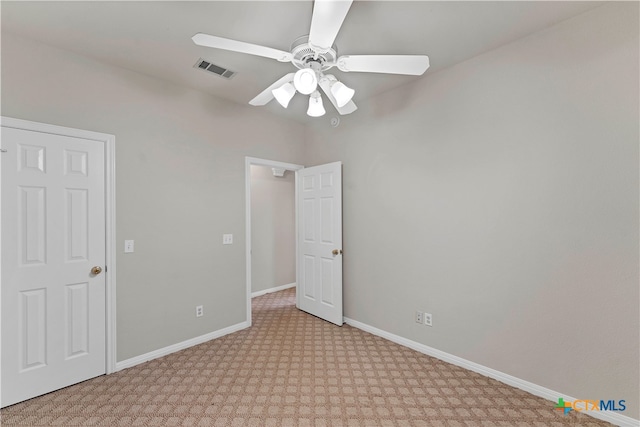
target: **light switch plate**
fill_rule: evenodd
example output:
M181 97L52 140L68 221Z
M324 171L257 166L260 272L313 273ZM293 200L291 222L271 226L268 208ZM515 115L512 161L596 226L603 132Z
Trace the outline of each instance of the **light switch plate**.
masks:
M134 251L134 240L125 240L124 243L124 252L127 253L133 253Z
M233 234L223 234L223 244L227 245L228 244L233 244Z

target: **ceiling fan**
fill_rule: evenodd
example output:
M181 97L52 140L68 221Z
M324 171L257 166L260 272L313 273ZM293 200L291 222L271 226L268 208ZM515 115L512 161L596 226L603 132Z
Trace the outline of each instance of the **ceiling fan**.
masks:
M353 0L315 0L309 35L300 37L294 41L289 52L253 44L200 33L192 37L194 43L201 46L227 50L271 58L281 62L290 62L299 70L294 73L289 73L274 83L250 101L250 105L263 106L275 98L285 109L296 92L309 96L308 116L321 117L325 112L318 86L341 115L349 114L358 109L352 99L355 91L342 83L333 74L325 74L325 71L335 67L344 72L364 72L415 75L421 75L429 68L429 58L425 55L348 55L338 56L334 42Z

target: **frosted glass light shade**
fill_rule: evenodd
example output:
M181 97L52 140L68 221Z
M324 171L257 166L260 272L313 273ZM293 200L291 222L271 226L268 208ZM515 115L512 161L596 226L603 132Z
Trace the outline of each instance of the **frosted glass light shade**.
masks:
M337 81L331 86L331 92L336 100L338 107L342 107L346 105L353 97L356 91L348 87L342 83Z
M312 117L318 117L323 116L326 112L323 106L322 98L317 90L309 97L309 105L308 109L307 114Z
M285 108L287 108L289 103L297 91L291 83L285 83L284 85L271 91L273 95L280 104Z
M307 95L312 94L316 90L318 82L317 79L316 72L311 69L307 68L306 69L302 69L296 72L293 82L296 90L301 93Z

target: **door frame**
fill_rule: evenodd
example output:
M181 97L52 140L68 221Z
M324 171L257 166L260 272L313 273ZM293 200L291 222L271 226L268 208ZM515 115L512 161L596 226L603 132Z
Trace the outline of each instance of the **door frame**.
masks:
M295 172L305 167L301 165L251 157L245 157L245 223L246 277L246 317L247 327L252 326L251 300L252 288L252 268L251 233L251 166L263 166L283 169ZM297 181L296 179L295 198L295 203L296 207L295 220L296 258L296 281L297 283L298 261L297 241L298 237L297 206Z
M104 145L105 165L105 293L105 371L107 375L116 371L116 265L116 222L116 216L115 203L116 199L115 172L115 136L113 135L65 127L26 120L0 116L0 126L4 127L83 139L100 142Z

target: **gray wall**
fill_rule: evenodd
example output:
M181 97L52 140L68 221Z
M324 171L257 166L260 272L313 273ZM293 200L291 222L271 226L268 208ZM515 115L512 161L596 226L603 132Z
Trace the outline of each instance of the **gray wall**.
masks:
M237 105L182 87L93 61L87 58L2 33L2 114L6 116L113 134L116 138L117 188L117 345L119 361L246 321L244 156L252 156L303 164L304 143L297 138L303 129L252 107ZM135 239L135 254L122 254L124 239ZM222 233L234 233L234 245L222 246ZM204 305L205 317L195 318L195 305Z
M345 316L580 399L627 399L627 415L639 419L639 307L638 110L639 77L638 3L610 4L435 74L428 74L416 83L359 103L361 109L335 129L317 126L309 157L316 164L339 160L344 161L344 296ZM414 312L419 309L433 313L433 328L414 324Z
M286 171L284 177L275 177L269 167L251 165L251 200L252 280L252 293L279 286L290 284L296 282L295 262L295 173L291 171Z

